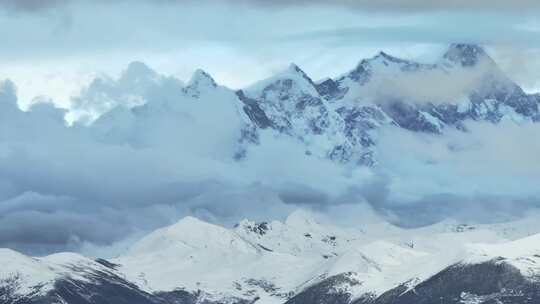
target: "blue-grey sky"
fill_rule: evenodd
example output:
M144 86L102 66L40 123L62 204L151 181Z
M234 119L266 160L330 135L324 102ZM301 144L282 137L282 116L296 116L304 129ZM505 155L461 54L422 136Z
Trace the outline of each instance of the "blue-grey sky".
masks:
M382 49L389 53L423 61L434 61L448 43L460 41L481 43L487 47L491 54L508 73L526 88L533 90L539 87L540 38L539 7L538 1L527 0L511 1L500 0L494 1L433 1L423 0L401 1L390 0L376 1L307 1L205 0L201 1L149 0L95 1L75 0L5 0L0 3L0 33L4 39L0 54L0 78L12 78L19 88L20 102L25 106L35 95L47 95L66 107L70 95L74 95L98 73L117 75L133 60L141 60L163 73L187 79L196 68L202 68L210 72L220 83L232 87L241 87L276 72L294 61L316 79L338 75L350 69L360 60Z

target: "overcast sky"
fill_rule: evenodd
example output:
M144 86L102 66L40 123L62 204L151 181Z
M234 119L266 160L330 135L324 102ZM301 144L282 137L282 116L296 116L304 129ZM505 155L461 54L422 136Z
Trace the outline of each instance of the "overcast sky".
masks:
M97 74L104 73L116 76L133 60L141 60L160 72L187 79L196 68L202 68L210 72L220 83L235 88L244 86L284 68L291 62L296 62L315 79L338 75L352 69L357 62L381 50L395 55L422 61L435 61L448 43L459 41L480 43L486 46L491 54L508 73L528 90L540 89L540 43L540 2L531 0L451 1L416 0L408 1L385 0L300 1L206 0L200 1L148 0L101 1L67 0L2 0L0 4L0 34L3 38L0 54L0 78L10 78L17 84L21 105L26 105L36 95L49 95L59 104L68 106L69 96L74 95Z

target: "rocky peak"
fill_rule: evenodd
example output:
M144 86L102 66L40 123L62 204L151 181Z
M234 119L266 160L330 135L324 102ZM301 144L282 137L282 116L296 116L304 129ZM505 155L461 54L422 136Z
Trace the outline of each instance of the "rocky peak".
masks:
M256 222L245 219L238 223L235 227L235 228L243 230L248 233L253 233L257 235L262 236L266 234L271 228L270 224L267 222Z
M383 51L381 51L370 61L376 60L380 60L380 59L389 61L395 63L406 63L404 64L410 63L409 61L393 56L388 54Z
M287 71L288 74L295 74L303 78L309 82L310 84L314 85L314 84L311 78L298 66L294 63L291 63L288 68Z
M188 86L194 89L200 89L204 87L217 87L217 84L210 74L201 69L197 69L194 73L190 80L188 84Z

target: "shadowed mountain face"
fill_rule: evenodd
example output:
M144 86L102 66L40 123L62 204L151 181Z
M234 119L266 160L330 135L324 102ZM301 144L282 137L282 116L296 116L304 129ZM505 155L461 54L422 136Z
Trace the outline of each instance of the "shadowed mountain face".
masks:
M457 264L451 266L425 281L411 288L401 286L382 295L371 303L419 304L438 303L450 304L467 303L502 303L515 304L536 303L540 297L540 283L526 279L515 267L501 261L492 261L487 263L468 265ZM362 301L356 303L361 304Z
M527 279L513 266L503 262L491 261L486 263L469 265L463 264L454 264L426 280L415 284L408 282L389 290L378 296L368 293L352 300L351 295L345 292L340 292L339 286L344 282L339 283L339 280L345 281L349 284L359 284L348 278L346 274L328 279L303 291L291 299L286 303L297 304L317 303L354 304L430 304L434 303L451 304L493 304L497 303L512 304L528 304L537 303L540 298L540 282Z

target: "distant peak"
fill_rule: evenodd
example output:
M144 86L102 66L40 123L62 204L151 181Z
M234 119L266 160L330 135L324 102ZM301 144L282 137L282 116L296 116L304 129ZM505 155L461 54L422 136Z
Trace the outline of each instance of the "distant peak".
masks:
M448 60L455 63L465 67L475 66L481 59L489 59L489 57L485 51L481 46L475 44L465 43L455 43L450 45L443 57Z
M383 51L379 51L379 53L374 57L381 57L389 59L394 59L395 57L390 55L387 53Z
M234 227L242 229L247 232L250 233L254 233L260 235L264 235L268 232L267 231L271 229L271 225L267 222L257 222L246 219L245 219L241 221Z
M285 71L285 73L298 74L302 75L306 75L306 74L298 65L294 63L290 63L288 67Z
M285 74L288 74L297 75L303 78L313 85L314 83L312 79L297 65L295 63L291 63L285 72Z
M305 74L301 68L297 65L294 63L290 63L288 68L287 70L294 73L300 73Z
M190 81L189 82L189 86L194 88L209 87L217 87L217 84L210 74L201 69L197 69L194 73Z
M411 63L408 60L402 59L391 55L383 51L380 51L379 53L370 60L368 61L372 61L376 60L381 59L395 63L404 63L406 64Z

